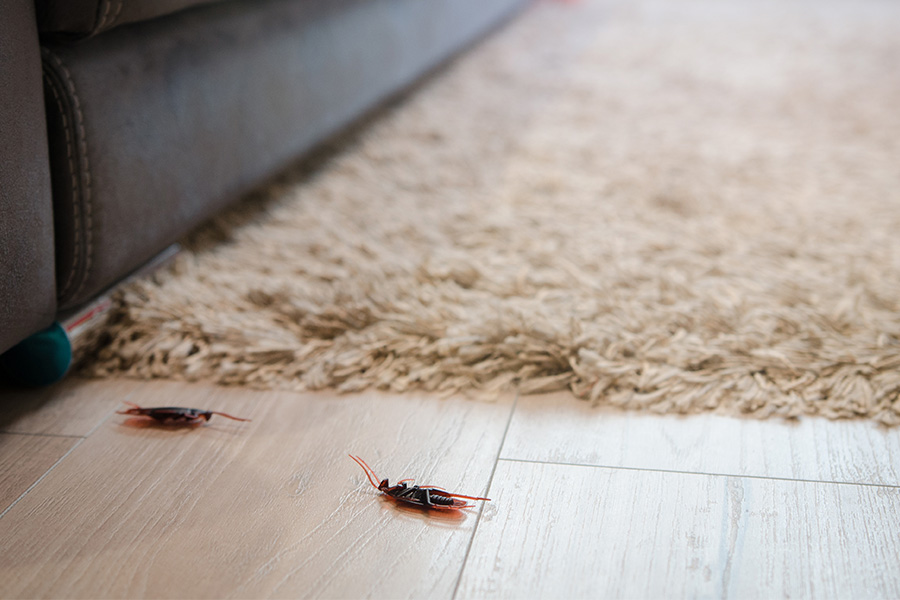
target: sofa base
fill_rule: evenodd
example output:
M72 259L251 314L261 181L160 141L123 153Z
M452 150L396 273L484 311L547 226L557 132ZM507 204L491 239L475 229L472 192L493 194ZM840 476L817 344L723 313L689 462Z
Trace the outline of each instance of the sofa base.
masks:
M485 32L521 4L522 0L262 0L217 3L146 22L123 26L80 43L49 45L43 48L56 225L59 302L62 310L83 304L224 207L290 163L297 157Z

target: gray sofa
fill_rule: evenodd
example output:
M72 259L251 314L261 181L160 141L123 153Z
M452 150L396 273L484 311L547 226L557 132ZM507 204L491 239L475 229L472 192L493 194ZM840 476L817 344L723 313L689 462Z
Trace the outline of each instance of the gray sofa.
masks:
M504 20L523 0L4 0L0 35L0 354L96 297L199 224L295 160L306 151Z

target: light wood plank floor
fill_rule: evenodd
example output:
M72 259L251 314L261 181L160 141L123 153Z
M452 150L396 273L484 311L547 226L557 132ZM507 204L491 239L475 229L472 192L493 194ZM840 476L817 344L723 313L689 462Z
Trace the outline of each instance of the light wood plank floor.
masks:
M90 381L71 379L49 390L0 394L0 597L43 598L561 598L565 597L894 598L900 596L900 432L865 422L744 420L711 415L680 417L598 410L565 395L506 397L494 402L412 395L267 392L170 382ZM383 478L411 477L466 494L487 494L493 501L457 514L433 514L396 506L373 489L347 453L361 454ZM183 405L221 410L254 419L245 424L217 417L204 427L187 430L146 428L116 413L124 399L144 405Z

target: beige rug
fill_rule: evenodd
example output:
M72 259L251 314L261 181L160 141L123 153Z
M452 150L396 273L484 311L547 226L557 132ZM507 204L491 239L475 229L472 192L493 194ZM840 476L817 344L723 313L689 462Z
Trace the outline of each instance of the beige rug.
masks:
M566 389L593 403L680 413L710 410L758 415L866 417L893 425L900 421L900 5L894 1L631 0L618 2L540 3L372 122L314 170L288 175L193 237L173 269L120 292L112 342L84 370L90 374L206 380L262 388L428 390L485 394L517 388L526 393Z

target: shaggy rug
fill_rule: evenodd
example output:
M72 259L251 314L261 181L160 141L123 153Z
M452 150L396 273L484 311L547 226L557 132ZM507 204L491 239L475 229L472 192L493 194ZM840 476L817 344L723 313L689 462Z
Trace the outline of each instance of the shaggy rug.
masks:
M281 178L192 236L171 268L118 292L109 342L81 368L88 374L204 380L259 388L429 390L451 393L544 392L567 389L592 403L679 413L713 410L754 415L864 417L900 424L900 3L878 0L612 0L538 4L312 162Z

